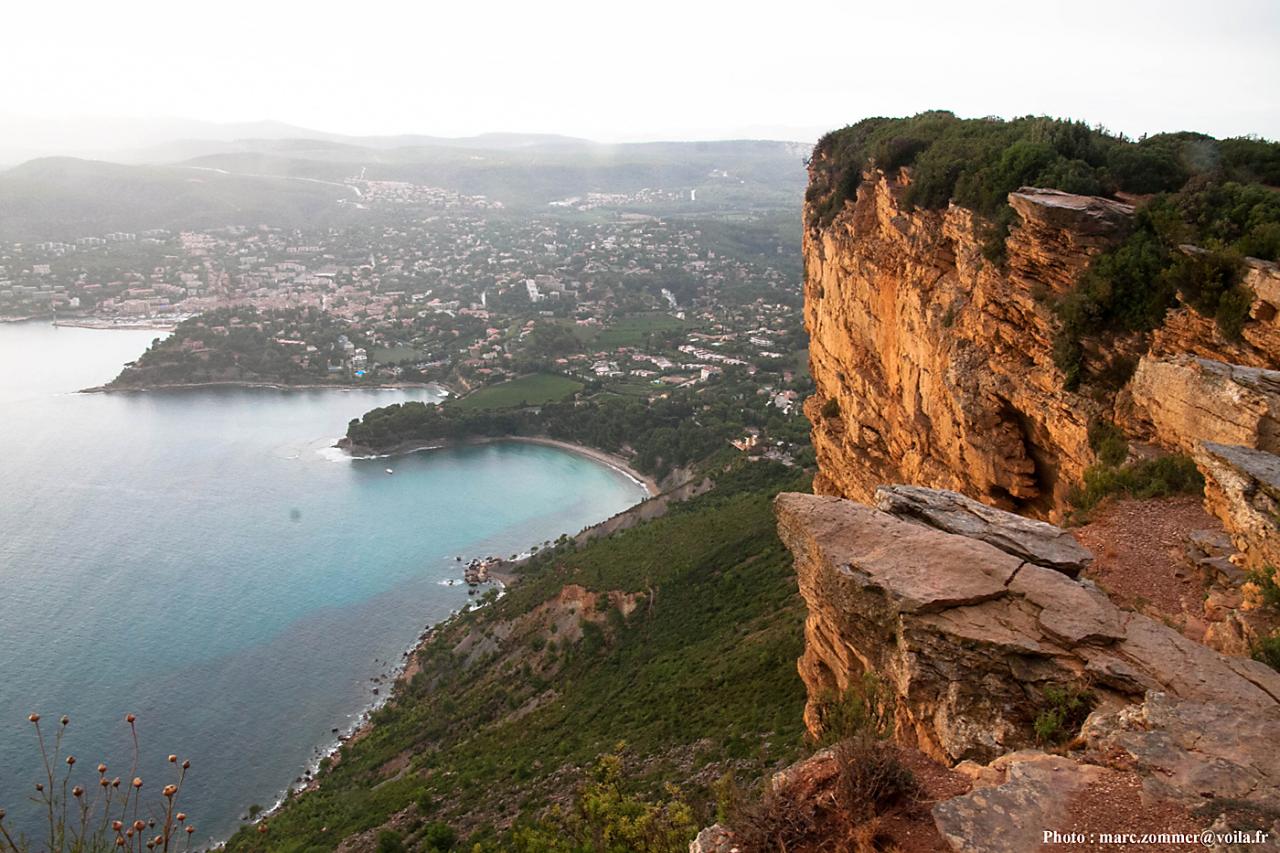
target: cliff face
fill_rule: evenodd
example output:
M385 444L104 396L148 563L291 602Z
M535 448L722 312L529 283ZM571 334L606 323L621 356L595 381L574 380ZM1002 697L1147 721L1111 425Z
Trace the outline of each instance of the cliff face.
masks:
M1212 797L1272 802L1280 795L1280 764L1268 745L1280 720L1280 674L1248 656L1249 642L1203 644L1150 616L1120 608L1087 575L1092 558L1067 532L1032 518L1055 517L1095 457L1088 440L1089 425L1098 416L1115 422L1149 454L1162 449L1191 455L1206 479L1206 507L1232 535L1223 555L1204 554L1222 577L1218 599L1240 601L1243 570L1280 564L1280 278L1277 265L1249 260L1244 285L1254 296L1240 341L1225 341L1213 321L1180 304L1156 331L1083 341L1088 375L1113 378L1072 393L1053 359L1053 296L1069 292L1093 257L1124 238L1133 225L1134 208L1113 200L1026 188L1008 196L1017 218L1004 244L1004 264L983 258L985 224L966 209L908 210L901 202L910 179L871 171L829 225L807 210L805 314L816 394L806 402L819 464L814 495L784 494L775 502L780 536L792 553L808 615L799 670L808 690L805 725L820 734L826 709L870 671L895 694L896 738L941 762L1009 781L934 807L936 827L955 850L1031 849L992 843L993 831L977 831L995 795L1045 802L1043 791L1028 799L1016 790L1028 773L1003 775L1006 762L1046 758L1034 750L1049 702L1068 688L1089 696L1093 708L1059 769L1088 776L1101 766L1138 774L1145 797L1192 807Z
M1053 362L1054 317L1047 297L1069 290L1092 257L1123 238L1130 229L1133 207L1107 199L1025 188L1008 198L1018 217L1005 244L1007 261L1002 267L983 258L983 224L968 210L953 205L945 211L907 210L900 201L909 177L870 172L844 210L825 228L810 214L804 236L806 323L811 337L810 362L818 392L806 403L820 468L815 491L867 502L879 484L903 482L958 490L992 505L1039 517L1053 516L1093 459L1086 431L1093 416L1121 417L1128 394L1092 389L1089 395L1064 391L1064 378ZM1280 275L1274 265L1251 261L1246 283L1257 296L1241 344L1225 342L1212 323L1184 306L1169 313L1165 326L1152 335L1134 335L1086 344L1086 359L1094 375L1119 370L1144 355L1159 360L1186 353L1259 368L1280 364ZM1173 447L1190 443L1174 429L1139 436Z

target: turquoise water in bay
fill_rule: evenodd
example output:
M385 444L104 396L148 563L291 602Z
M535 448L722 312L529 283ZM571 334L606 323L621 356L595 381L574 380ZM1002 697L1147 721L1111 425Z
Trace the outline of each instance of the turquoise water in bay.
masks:
M40 766L27 714L39 711L51 731L59 714L72 716L66 742L89 774L100 759L124 776L130 753L125 713L136 713L144 756L141 776L162 785L164 756L174 752L193 761L182 801L203 839L227 836L252 803L270 807L326 745L356 722L421 631L467 603L456 556L509 555L605 518L643 499L643 488L615 470L578 455L542 446L508 443L418 453L393 459L352 461L329 448L350 419L372 407L408 399L432 399L430 390L336 391L210 390L111 395L71 393L107 380L148 345L155 332L85 330L26 323L0 326L0 807L24 828L36 828L27 798Z

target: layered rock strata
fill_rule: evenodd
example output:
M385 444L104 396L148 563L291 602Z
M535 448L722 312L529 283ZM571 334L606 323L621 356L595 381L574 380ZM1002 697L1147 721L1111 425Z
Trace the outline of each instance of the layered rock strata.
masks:
M1129 405L1122 420L1128 430L1166 447L1192 453L1198 441L1246 447L1273 453L1280 451L1280 371L1236 365L1185 354L1164 359L1148 354L1140 360L1128 387Z
M1200 441L1195 447L1194 458L1205 477L1205 506L1222 521L1239 552L1235 560L1249 568L1272 570L1280 566L1280 456L1262 450Z
M1151 335L1131 334L1084 341L1089 374L1114 378L1077 394L1064 389L1065 378L1053 361L1054 299L1070 291L1094 257L1129 234L1134 208L1113 200L1027 187L1009 195L1017 219L1004 243L1004 264L986 260L983 246L992 228L972 211L953 205L944 211L909 209L901 200L911 178L907 169L893 177L871 170L845 209L824 227L808 214L804 236L805 314L816 393L806 404L819 466L814 491L869 502L877 486L890 482L951 489L995 506L1042 518L1055 518L1095 457L1088 444L1088 425L1096 418L1127 417L1147 429L1161 446L1189 451L1197 439L1273 449L1277 443L1273 403L1258 400L1275 393L1273 368L1280 367L1280 267L1248 258L1244 284L1255 297L1240 341L1225 340L1212 321L1184 306L1168 312L1164 325ZM1224 405L1233 393L1241 402L1240 422ZM1130 393L1123 380L1142 359ZM1223 363L1226 374L1186 356ZM1174 399L1160 399L1165 382L1173 382Z
M1119 610L1093 585L1036 564L998 545L922 525L854 502L826 496L783 494L776 501L780 536L795 556L800 591L809 607L805 652L798 666L810 694L805 721L815 733L820 729L823 704L837 698L869 670L886 681L896 695L896 737L945 762L990 761L1003 753L1036 745L1034 722L1046 707L1045 686L1087 689L1097 702L1096 715L1115 714L1158 693L1172 703L1192 703L1264 721L1280 713L1280 674L1255 661L1224 656L1145 616ZM1268 771L1256 787L1280 794L1280 778ZM1008 519L1014 531L1026 520ZM1248 746L1266 750L1263 741Z

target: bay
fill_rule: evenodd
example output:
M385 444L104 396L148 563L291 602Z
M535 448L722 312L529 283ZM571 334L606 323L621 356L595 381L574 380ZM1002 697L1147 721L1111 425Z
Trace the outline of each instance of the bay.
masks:
M430 389L318 390L215 389L125 394L77 394L77 389L103 383L147 346L155 332L64 328L25 322L0 327L0 806L24 830L39 828L27 799L41 768L27 714L38 711L49 728L68 713L67 745L87 770L106 759L112 776L128 774L131 750L124 714L137 714L145 780L167 781L164 756L173 752L193 762L182 800L202 838L225 838L252 804L270 806L334 738L389 689L388 677L421 630L468 603L467 587L446 585L462 571L457 556L510 555L608 517L644 498L643 488L616 470L563 449L514 442L439 450L382 460L350 460L330 448L349 420L374 406L436 396Z

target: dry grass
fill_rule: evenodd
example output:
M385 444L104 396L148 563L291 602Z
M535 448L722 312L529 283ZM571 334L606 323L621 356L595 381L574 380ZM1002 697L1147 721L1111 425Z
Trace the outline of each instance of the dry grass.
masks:
M28 838L24 833L16 836L5 823L6 811L0 807L0 853L87 853L163 851L189 850L195 830L178 804L190 762L169 754L168 763L172 769L172 781L160 786L157 798L144 806L144 790L152 791L138 774L139 752L136 719L132 713L125 717L133 742L131 769L124 776L110 775L107 763L99 762L91 776L71 753L64 751L64 737L70 726L70 718L62 715L53 738L48 737L41 725L41 715L33 713L27 718L32 725L44 772L43 777L33 782L34 795L31 799L45 818L44 840Z

